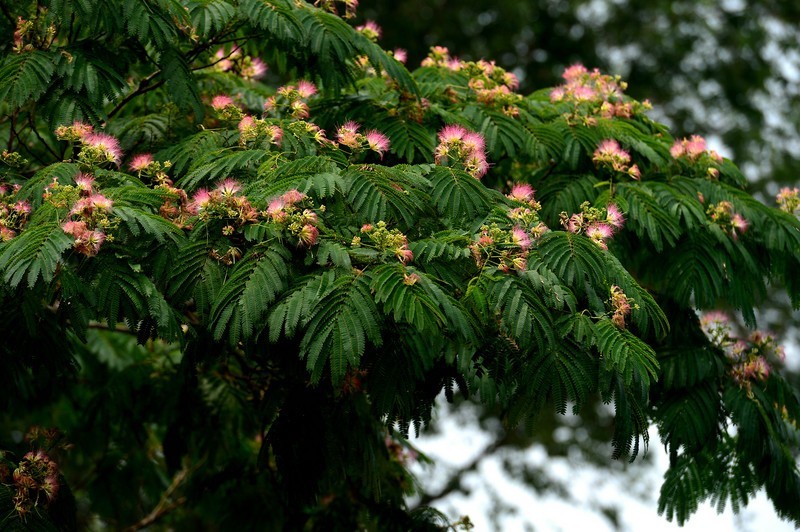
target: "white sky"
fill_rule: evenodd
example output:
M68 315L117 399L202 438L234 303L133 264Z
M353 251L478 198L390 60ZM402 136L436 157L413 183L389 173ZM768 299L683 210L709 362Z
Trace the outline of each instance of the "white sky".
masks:
M596 509L605 502L617 501L622 530L656 532L787 532L795 529L791 524L780 520L765 495L761 492L739 515L734 515L729 506L721 516L706 502L683 528L657 514L657 499L662 477L669 461L653 428L649 450L655 460L652 466L642 465L638 475L627 475L562 458L549 458L541 446L535 446L523 452L512 451L514 459L538 465L546 464L548 477L559 480L569 487L573 501L566 501L557 495L538 494L522 483L511 478L502 466L503 452L483 459L477 471L464 476L464 484L471 492L467 495L457 492L434 502L433 506L446 514L452 522L464 515L469 516L477 532L496 530L504 532L525 531L613 531L613 524ZM481 431L468 407L455 414L440 400L441 416L437 423L438 433L414 439L410 442L433 460L434 466L415 465L412 469L421 485L429 492L437 493L451 472L468 463L491 442L491 435ZM506 507L497 524L491 521L492 508Z

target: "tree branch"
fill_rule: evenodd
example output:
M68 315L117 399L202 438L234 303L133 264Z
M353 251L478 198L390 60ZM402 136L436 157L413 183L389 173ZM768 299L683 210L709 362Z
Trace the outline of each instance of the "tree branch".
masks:
M458 491L465 492L461 484L462 479L465 474L476 470L483 459L491 455L504 446L511 442L507 433L489 445L470 462L458 469L451 477L442 489L436 493L431 494L427 493L422 494L420 500L412 510L422 507L429 506L433 502L443 498L451 493Z
M162 496L159 502L147 516L125 529L126 532L133 532L147 527L151 525L179 506L183 505L186 501L186 497L180 497L173 501L170 500L172 495L188 476L188 470L184 469L176 473L171 483Z

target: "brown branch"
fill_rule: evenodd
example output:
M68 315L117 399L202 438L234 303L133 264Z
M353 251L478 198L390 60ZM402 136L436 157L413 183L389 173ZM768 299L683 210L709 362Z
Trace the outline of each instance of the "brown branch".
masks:
M186 497L178 497L175 501L170 500L173 494L186 478L190 471L183 469L174 476L171 483L162 496L159 502L148 515L144 517L139 521L130 526L125 529L126 532L134 532L150 526L169 513L186 502Z
M130 93L118 104L109 112L108 117L111 118L133 99L138 96L155 89L166 83L162 80L152 85L150 83L155 77L161 73L161 70L157 70L140 81L138 88Z
M510 438L505 434L486 447L474 459L457 470L451 477L441 490L433 494L427 493L422 493L419 501L413 509L428 506L433 502L443 498L456 491L466 493L466 491L462 486L462 479L465 474L476 470L483 459L491 455L504 446L510 443Z

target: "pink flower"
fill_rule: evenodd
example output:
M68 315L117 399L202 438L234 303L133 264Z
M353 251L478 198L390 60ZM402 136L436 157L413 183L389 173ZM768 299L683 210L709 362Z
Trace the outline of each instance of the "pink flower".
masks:
M144 154L139 154L133 157L129 164L129 168L133 171L140 172L146 169L153 161L153 156L148 153L142 153Z
M485 142L484 138L480 133L467 131L463 136L462 141L466 149L470 151L477 152L483 152L485 148Z
M395 255L403 264L407 264L412 261L414 256L411 250L404 246L395 250Z
M603 249L608 249L605 240L611 237L613 233L613 230L611 226L605 223L599 222L594 222L589 225L586 230L586 236L590 238L593 242Z
M697 135L693 135L686 144L685 149L686 149L686 153L691 159L695 159L707 151L707 144L704 138Z
M87 230L87 226L85 221L69 221L64 223L61 227L64 232L73 236L79 239Z
M94 194L87 198L91 204L93 208L104 211L110 211L113 204L112 200L109 199L102 195L98 194Z
M283 210L286 204L283 199L279 198L275 198L268 203L267 212L269 216L274 218L280 214Z
M588 73L588 71L584 65L580 64L574 64L564 70L562 76L567 82L576 80L580 78L584 75Z
M31 204L26 200L16 202L13 206L13 211L18 214L23 215L28 215L31 211Z
M377 152L382 157L384 153L388 150L390 143L388 138L381 133L375 130L371 130L366 133L365 136L368 145L371 150Z
M0 241L5 242L9 241L15 237L17 232L4 226L0 226Z
M337 140L339 143L352 149L358 148L360 144L358 137L357 132L361 125L353 121L349 121L338 128L336 135Z
M737 213L732 216L731 221L731 225L735 231L741 234L745 233L749 227L749 223L744 217Z
M271 143L276 144L274 145L280 146L283 134L283 130L279 126L275 125L271 125L268 130L270 135L270 139Z
M371 224L363 224L360 230L363 233L367 233L373 230L373 225Z
M297 236L300 242L306 246L309 247L315 244L317 240L319 233L318 229L314 226L310 224L305 224L301 229Z
M398 48L393 51L393 55L395 59L401 63L405 64L407 60L407 51L404 49Z
M512 229L511 234L512 242L524 250L527 250L530 246L531 243L530 238L526 231L521 228L522 227L517 226Z
M82 138L83 141L86 145L103 150L108 160L118 165L122 156L122 151L116 138L110 135L102 133L91 133Z
M208 190L200 188L196 191L193 197L191 206L196 213L208 207L212 199L211 195Z
M377 39L381 37L382 31L376 22L371 20L367 20L364 24L356 27L356 30L362 33L367 37L371 39Z
M246 133L252 129L255 125L255 121L253 117L249 115L245 115L240 121L238 125L238 130L242 133Z
M676 140L670 149L670 153L673 157L673 158L677 159L686 154L686 152L682 141Z
M317 93L317 89L315 85L311 82L304 80L300 80L297 85L296 89L301 98L308 98L312 96Z
M212 98L211 104L212 108L218 111L223 109L229 105L233 105L233 100L230 96L224 95L218 95Z
M613 139L607 139L602 141L594 153L593 158L594 161L609 159L617 160L623 163L630 163L630 155L627 151L622 150L618 142Z
M90 257L97 255L99 250L106 238L105 232L94 230L96 231L87 231L75 240L75 248L78 252Z
M625 220L623 214L615 204L609 204L607 207L607 213L606 220L613 228L618 229L622 228Z
M292 205L299 202L303 201L307 196L303 193L295 189L291 189L282 195L281 198L287 205Z
M468 133L466 129L459 125L455 124L445 126L439 133L438 135L440 143L449 143L456 140L460 140Z
M535 192L531 185L527 184L517 184L512 187L512 189L508 196L511 199L523 202L526 202L533 199L534 193Z
M235 194L241 190L241 186L238 182L231 178L227 178L218 184L216 190L220 192L223 196L231 196Z
M241 72L243 79L258 79L264 76L264 75L268 69L266 63L259 58L255 57L250 59L249 64L243 67Z

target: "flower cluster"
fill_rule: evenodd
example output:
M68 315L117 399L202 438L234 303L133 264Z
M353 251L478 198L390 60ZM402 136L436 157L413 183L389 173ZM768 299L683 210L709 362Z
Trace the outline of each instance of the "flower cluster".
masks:
M800 190L796 187L791 189L785 187L780 189L780 190L776 197L776 200L780 209L785 212L791 214L797 214L800 210Z
M419 455L417 451L410 447L402 444L387 434L385 437L385 444L390 457L402 465L407 466L416 461Z
M785 352L783 347L777 343L774 335L760 331L754 331L745 338L738 338L733 334L729 318L724 312L714 311L704 314L701 318L700 323L703 330L712 343L723 350L730 365L729 376L742 388L750 394L753 381L766 381L774 366L785 361Z
M488 171L489 165L486 158L484 137L480 134L470 131L459 125L447 125L438 134L439 143L434 151L436 164L461 167L478 180Z
M27 452L12 471L13 463L5 459L4 455L0 451L0 483L11 486L14 491L13 501L15 510L22 519L40 505L46 507L57 497L60 485L59 480L59 472L57 464L42 450Z
M708 150L706 140L702 137L698 135L693 135L688 139L684 138L675 141L670 150L671 156L677 160L684 159L691 163L701 165L705 167L707 176L713 179L719 178L719 171L716 166L723 162L722 156L713 150Z
M468 85L478 101L487 105L501 107L504 113L510 116L515 116L520 112L515 105L522 97L514 91L520 86L516 75L497 66L494 61L481 60L472 62L466 62L450 56L449 50L445 47L435 46L430 49L429 55L420 63L424 67L438 67L464 73L469 78ZM454 93L450 93L451 99L458 101L458 96Z
M122 158L122 152L118 140L113 136L103 133L95 132L93 126L79 122L75 122L70 126L60 126L56 128L55 134L58 139L73 142L79 142L81 147L78 157L79 161L85 165L92 167L106 163L112 163L119 166Z
M593 161L597 167L608 169L618 173L625 174L633 179L638 180L641 175L639 168L636 164L631 165L631 158L630 153L622 149L617 141L613 139L606 139L601 142L593 154Z
M213 97L211 101L211 106L220 118L224 120L233 120L231 121L241 120L244 114L238 105L236 104L231 96L223 94L220 94Z
M283 130L277 125L269 123L262 119L254 118L250 115L246 115L239 121L238 128L240 135L239 140L239 144L244 147L249 143L257 143L260 141L279 146L283 135Z
M414 257L413 252L409 249L407 237L397 229L388 229L385 221L380 221L375 224L366 224L362 226L360 232L371 240L375 248L385 252L389 252L405 265L412 261ZM364 245L362 237L356 235L350 244L354 247L360 247ZM415 280L406 284L414 284Z
M130 170L137 173L140 177L144 175L153 177L159 180L166 178L165 171L171 167L171 161L164 161L163 163L154 160L153 155L149 153L142 153L134 156L132 158L128 164Z
M738 236L745 233L749 226L748 221L740 214L734 212L734 208L732 203L728 201L721 201L716 204L712 204L708 207L707 212L713 222L717 224L735 240L738 239Z
M534 199L534 190L529 184L518 184L513 186L511 192L506 196L511 200L524 205L510 209L505 214L511 222L508 226L502 227L497 223L482 226L480 232L469 247L477 266L481 268L487 265L495 267L499 270L507 273L513 270L521 271L526 269L529 250L538 239L549 230L546 225L539 220L538 212L542 206Z
M247 198L240 194L242 186L236 181L228 178L219 182L214 190L200 189L196 191L188 208L202 220L219 219L227 222L221 232L228 237L233 234L236 229L248 223L255 222L258 218L258 211L252 206Z
M336 3L338 2L344 6L345 12L343 18L347 19L355 17L357 8L359 3L358 0L315 0L314 6L334 14L338 14L337 12Z
M102 245L109 237L106 232L113 227L114 223L109 217L113 202L95 190L94 178L88 174L80 173L74 177L75 185L61 185L55 180L45 188L44 199L58 208L70 207L67 221L62 224L62 230L74 238L73 246L76 251L88 257L97 255Z
M633 299L627 297L620 287L616 285L612 285L610 289L610 296L609 303L613 309L612 322L621 329L626 329L625 319L630 315L632 309L637 309L639 308Z
M243 79L258 79L264 76L268 68L266 64L258 57L247 56L243 55L240 47L235 45L228 52L224 47L217 50L214 57L215 59L214 67L218 70L225 72L233 72L238 73Z
M28 20L18 16L13 38L13 51L18 54L31 51L35 49L47 49L57 42L56 36L58 32L54 23L46 24L51 18L44 16L37 16L32 20Z
M7 150L3 150L0 154L0 162L10 167L15 168L21 167L26 165L29 161L21 156L18 152L10 152Z
M357 123L353 121L348 121L337 129L336 136L336 140L340 146L344 146L350 149L354 153L358 153L366 149L376 152L382 158L384 154L388 150L390 143L389 139L383 134L375 130L370 130L363 134L358 132L361 126Z
M15 237L27 222L31 211L31 204L26 200L19 200L15 199L14 193L19 190L19 185L10 186L4 184L0 184L0 242L8 241Z
M588 125L596 124L596 117L609 118L615 117L630 118L636 113L650 109L652 105L646 100L641 103L625 98L624 91L627 87L627 83L621 80L619 76L604 75L597 69L590 71L580 63L566 68L562 75L565 83L551 90L550 99L552 103L563 102L574 105L574 115L583 117L584 122Z
M285 85L279 88L274 95L267 98L264 104L264 110L265 116L280 118L286 115L296 119L305 119L309 117L310 109L308 102L310 98L317 94L317 88L312 82L301 80L295 85L293 84Z
M371 20L367 20L365 24L357 26L355 29L370 40L376 42L381 38L382 31L379 25L375 22Z
M570 216L565 212L561 212L560 217L562 226L568 231L575 234L583 234L589 238L602 249L607 249L607 240L624 225L624 216L615 204L608 204L605 209L592 208L589 202L584 202L581 206L581 212Z
M319 235L318 224L318 215L313 209L313 203L307 195L295 189L291 189L282 195L271 200L264 214L268 219L285 227L292 235L298 239L298 246L311 247L316 243ZM320 206L320 211L324 212L324 206Z

